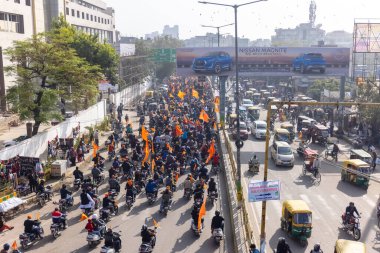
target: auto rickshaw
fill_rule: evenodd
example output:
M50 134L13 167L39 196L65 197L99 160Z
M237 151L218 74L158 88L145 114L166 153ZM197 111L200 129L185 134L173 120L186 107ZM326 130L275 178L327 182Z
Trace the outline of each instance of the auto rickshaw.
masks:
M281 225L281 229L287 232L291 236L299 240L302 246L307 246L307 239L311 237L312 227L312 212L307 204L302 200L287 200L283 202L282 209Z
M343 165L341 173L341 180L343 181L347 181L353 184L355 184L362 187L366 190L368 189L370 177L370 165L367 163L359 159L351 159L343 162Z
M245 94L245 98L248 99L252 99L254 93L251 91L246 91Z
M271 115L272 117L276 115L278 110L277 106L275 105L271 105L270 111L271 109Z
M256 105L260 103L261 95L260 93L254 93L253 96L253 101L255 105L256 103Z
M241 120L246 121L247 115L247 111L246 107L242 106L239 106L240 121Z
M228 118L228 120L229 128L233 128L234 124L235 126L235 121L237 121L237 114L230 114Z
M154 112L158 109L158 105L155 101L154 103L150 103L148 104L148 108L147 112L149 113L150 112Z
M276 128L274 132L274 141L284 141L290 144L292 143L290 136L289 130L281 128Z
M313 132L314 130L312 137L312 143L315 143L316 141L320 144L324 146L325 146L327 142L327 138L329 137L329 130L326 126L319 124L313 126Z
M251 120L252 121L258 120L260 116L260 108L255 106L250 106L252 107L248 107L248 116Z
M294 125L288 122L285 122L281 124L280 127L280 128L288 130L290 134L290 138L292 142L293 141L295 137Z
M313 118L319 122L321 122L326 119L326 115L323 109L322 108L318 108L314 110L314 113Z
M367 152L362 149L352 149L350 152L350 159L359 159L369 164L372 164L372 160L373 160L371 155Z
M336 242L334 250L334 253L366 253L366 246L365 244L361 242L348 240L342 239L338 239Z

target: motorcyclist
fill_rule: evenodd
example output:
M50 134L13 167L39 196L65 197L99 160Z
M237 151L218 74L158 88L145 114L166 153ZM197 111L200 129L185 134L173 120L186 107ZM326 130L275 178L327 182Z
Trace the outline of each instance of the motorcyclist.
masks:
M98 218L97 214L93 214L91 218L92 220L93 226L94 224L94 229L93 233L98 234L102 239L105 233L104 228L104 223L100 222Z
M135 200L135 194L136 196L135 188L133 182L134 181L130 178L128 178L125 188L126 190L126 197L130 196L131 198L132 196L132 204Z
M114 215L115 209L114 211L115 201L111 200L108 195L109 194L105 194L102 202L103 209L108 209L112 215L113 213Z
M192 218L193 222L193 224L197 225L198 224L199 214L200 208L196 206L195 205L191 213ZM204 222L204 218L202 218L201 220L202 230L203 228Z
M351 217L353 217L355 213L359 218L360 216L360 215L358 211L353 202L351 202L350 201L349 206L346 207L345 214L345 224L348 224L349 220L350 222Z
M28 215L27 218L28 219L24 221L24 232L28 234L33 234L38 238L42 239L42 237L39 230L36 226L38 226L37 221L33 220L32 219L31 215Z
M310 253L323 253L322 249L321 248L319 243L318 243L314 245L313 250L310 251Z
M116 191L118 194L120 191L120 185L114 174L111 179L110 177L109 184L110 189L112 189Z
M102 173L100 169L95 165L94 166L91 171L92 177L93 177L93 181L97 183L101 181L101 173Z
M61 199L65 200L68 205L71 206L73 205L73 201L72 192L71 192L67 190L67 186L64 184L63 184L60 190Z
M254 154L249 161L249 170L251 170L255 167L253 166L257 166L259 165L259 161L256 156L256 154Z
M127 160L123 161L122 166L122 168L124 176L132 176L132 170L133 166L131 162L129 162L129 159L125 159Z
M3 246L3 248L0 252L1 253L8 253L9 248L10 250L10 245L7 243L6 242Z
M112 165L113 168L118 169L120 166L121 165L119 160L119 156L118 156L114 158Z
M149 244L154 248L156 240L155 239L155 232L153 230L149 229L148 229L147 225L144 224L142 227L140 235L141 235L142 239L142 243L145 244Z
M200 169L200 172L199 177L205 179L207 182L208 180L208 170L205 164L203 163Z
M213 234L214 229L218 229L221 228L223 232L224 230L224 219L221 215L220 217L220 213L217 209L215 212L215 216L212 218L211 227L211 231Z
M286 243L285 238L281 237L280 237L278 241L277 248L277 249L276 253L292 253L292 252L288 244Z
M119 172L117 168L116 170L116 168L112 166L109 170L108 172L109 174L109 178L112 178L113 176L117 177Z
M333 145L332 154L333 157L337 157L337 155L340 150L338 145L336 144L338 143L334 143Z
M83 190L80 196L81 204L79 207L81 209L88 209L93 210L94 206L95 206L95 202L88 192L85 190Z
M171 199L172 197L172 193L170 189L170 186L167 186L165 190L161 193L162 195L162 199L160 207L160 212L162 212L165 206L170 206Z
M197 184L197 185L194 191L194 202L197 199L201 199L203 202L203 197L204 191L203 186L202 188L201 184Z
M37 187L37 193L40 194L46 194L44 183L44 180L41 180Z
M142 171L137 170L135 173L134 177L135 177L134 179L135 183L139 185L141 187L139 188L144 188L145 186L144 179L143 181L143 176L141 172Z
M210 182L208 183L208 187L207 192L208 190L208 196L210 193L211 192L215 191L213 192L217 193L217 189L215 180L213 179L215 178L210 178Z
M301 140L303 141L299 143L299 147L300 151L304 152L304 150L308 147L304 140Z
M121 248L121 241L119 236L116 237L114 232L113 232L111 228L108 228L107 231L104 236L105 244L106 247L114 248L117 253Z
M54 208L56 209L52 212L52 221L54 224L58 224L63 226L64 230L66 227L66 220L63 214L60 212L58 208Z
M76 180L77 179L81 179L79 180L83 181L84 177L82 172L80 171L78 167L77 166L73 173L73 174Z
M158 192L157 188L158 190L157 184L151 179L149 179L148 183L145 188L145 190L148 195L148 193L152 193L156 196L154 197L157 197Z
M185 196L186 189L190 189L190 193L192 194L193 190L193 183L191 179L191 175L188 175L185 181L184 182L184 194Z
M212 164L213 167L215 167L219 166L219 161L220 157L218 153L216 152L213 157Z

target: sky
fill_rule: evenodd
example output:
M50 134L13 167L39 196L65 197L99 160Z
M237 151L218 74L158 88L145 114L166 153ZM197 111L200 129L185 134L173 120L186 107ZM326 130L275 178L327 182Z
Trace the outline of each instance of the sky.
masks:
M201 25L219 26L235 22L233 8L201 4L194 0L102 0L115 9L116 21L116 28L121 32L122 36L129 36L142 37L146 34L156 31L162 32L164 25L179 25L179 33L180 39L186 39L198 35L203 35L207 32L216 33L216 29L202 27ZM252 40L260 38L268 39L275 34L275 28L294 28L300 23L306 23L309 19L309 8L310 0L269 0L238 8L238 36L248 38ZM322 28L328 32L336 30L344 30L352 33L355 19L364 18L365 20L378 18L376 22L380 22L380 0L315 0L317 6L316 13L316 24L322 24ZM241 4L252 0L209 0L213 2L232 4ZM228 33L234 35L234 26L221 28L221 34Z

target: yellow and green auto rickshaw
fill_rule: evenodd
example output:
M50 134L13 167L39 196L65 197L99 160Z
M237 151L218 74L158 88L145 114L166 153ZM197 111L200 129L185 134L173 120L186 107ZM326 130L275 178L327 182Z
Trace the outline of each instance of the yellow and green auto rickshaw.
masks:
M338 239L336 242L334 250L334 253L366 253L366 246L365 244L361 242L348 240L342 239Z
M350 152L350 159L359 159L369 164L372 164L373 160L371 155L367 152L362 149L351 149Z
M285 122L281 124L280 127L280 128L288 130L290 134L290 138L292 142L293 141L295 137L295 132L294 125L288 122Z
M252 107L248 107L248 117L252 120L250 121L254 121L259 120L260 114L260 108L256 106L250 106Z
M283 202L282 209L281 225L281 229L287 232L291 236L299 240L302 246L306 246L307 242L307 239L311 237L312 229L312 212L307 204L302 200L287 200Z
M355 184L362 187L366 190L368 189L370 177L370 171L371 169L369 164L359 159L351 159L343 162L343 165L341 173L341 180L343 181L347 181L353 184Z
M253 96L253 101L255 105L256 103L256 105L260 103L261 98L261 94L259 93L254 93Z
M274 141L283 141L289 143L289 144L292 143L289 131L287 129L281 128L276 128L274 132Z

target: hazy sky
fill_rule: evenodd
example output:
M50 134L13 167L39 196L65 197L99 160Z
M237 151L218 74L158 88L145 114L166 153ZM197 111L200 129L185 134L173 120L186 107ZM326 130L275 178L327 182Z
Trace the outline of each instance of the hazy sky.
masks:
M185 39L197 35L203 35L207 32L216 32L216 29L200 27L206 25L218 26L234 22L233 8L200 4L195 0L103 0L115 9L116 15L116 27L123 36L136 36L140 37L147 33L157 31L161 33L164 25L179 25L180 38ZM251 39L264 38L270 38L276 28L293 28L301 22L308 22L310 0L268 0L239 8L238 15L238 32L240 37L246 37ZM361 18L377 18L380 23L380 0L315 0L317 6L316 17L316 24L321 24L326 31L341 30L352 32L354 19ZM249 0L209 0L215 2L231 4L239 4L251 1ZM234 34L233 26L220 29L222 33Z

